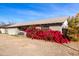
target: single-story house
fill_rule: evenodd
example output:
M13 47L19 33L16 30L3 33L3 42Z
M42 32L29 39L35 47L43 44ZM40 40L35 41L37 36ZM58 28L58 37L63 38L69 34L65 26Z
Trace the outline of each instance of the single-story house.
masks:
M19 29L24 28L26 28L33 25L34 26L37 28L42 29L50 29L55 30L62 31L62 27L68 26L67 25L66 23L68 22L66 21L68 17L58 17L60 18L56 18L44 19L36 21L32 21L23 23L17 23L6 27L7 31L8 34L13 35L17 35L21 30ZM66 26L64 26L64 25L65 25Z
M0 33L5 34L6 33L6 29L1 27L0 29Z
M11 25L9 24L6 25L5 23L4 25L0 25L0 33L4 34L7 33L7 26Z

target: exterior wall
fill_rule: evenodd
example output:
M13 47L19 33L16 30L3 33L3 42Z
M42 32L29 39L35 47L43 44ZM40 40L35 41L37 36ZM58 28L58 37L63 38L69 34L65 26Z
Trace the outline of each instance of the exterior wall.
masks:
M60 26L50 26L49 24L49 27L46 27L52 30L55 30L63 32L62 31L62 27ZM41 29L45 29L47 28L42 26L38 26L36 28Z
M49 29L49 27L41 26L37 26L36 29Z
M68 24L67 19L62 25L61 27L64 28L68 28Z
M18 28L8 28L7 30L7 34L12 35L18 35L19 31L20 32Z
M49 26L49 29L60 31L62 30L61 27L62 26Z
M48 29L46 28L53 30L61 31L62 33L62 27L60 26L51 26L49 25L48 27L38 26L35 28L40 29Z
M36 29L41 29L41 26L37 26Z
M36 28L39 29L43 29L41 28L46 29L50 29L54 30L61 31L62 34L62 23L57 23L55 24L49 24L37 25ZM8 28L7 30L7 34L12 35L17 35L21 33L24 33L26 36L26 33L22 31L22 32L16 27L14 28ZM24 27L22 26L21 26L22 28ZM6 31L6 30L5 29L5 31Z
M7 32L5 28L0 28L0 32L3 34L5 34Z

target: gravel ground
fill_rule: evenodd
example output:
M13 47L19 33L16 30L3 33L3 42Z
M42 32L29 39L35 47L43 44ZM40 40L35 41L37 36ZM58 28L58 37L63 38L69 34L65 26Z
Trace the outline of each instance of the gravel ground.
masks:
M36 40L28 38L21 36L12 36L5 34L0 34L0 56L79 56L79 42L72 42L67 44L63 44L63 45L53 42L51 42L40 40Z

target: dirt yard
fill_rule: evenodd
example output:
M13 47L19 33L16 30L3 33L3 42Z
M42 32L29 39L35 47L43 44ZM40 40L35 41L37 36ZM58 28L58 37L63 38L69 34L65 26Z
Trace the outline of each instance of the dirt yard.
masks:
M12 36L5 34L0 34L0 56L79 56L79 42L72 42L68 44L63 44L63 45L55 43L56 42L50 42L39 40L30 39L25 37L19 36Z

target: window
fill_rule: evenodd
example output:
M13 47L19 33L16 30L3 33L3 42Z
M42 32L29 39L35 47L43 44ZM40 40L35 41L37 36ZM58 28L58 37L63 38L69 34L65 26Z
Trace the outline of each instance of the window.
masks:
M49 26L42 26L41 29L49 29Z

